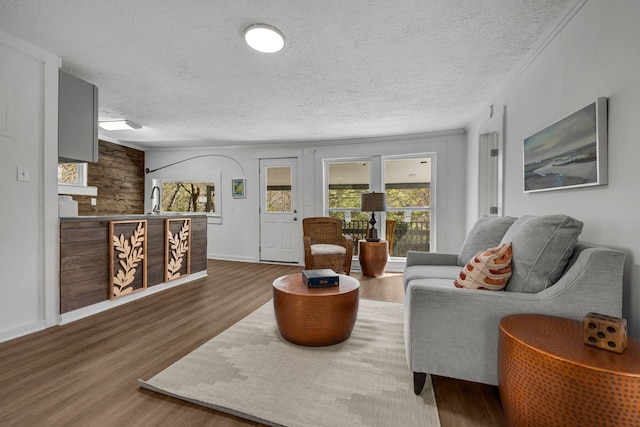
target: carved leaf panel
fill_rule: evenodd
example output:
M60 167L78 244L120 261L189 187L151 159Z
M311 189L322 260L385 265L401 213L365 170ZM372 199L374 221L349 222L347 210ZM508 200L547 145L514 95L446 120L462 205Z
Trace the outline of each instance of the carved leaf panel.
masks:
M191 219L165 219L165 235L166 239L165 250L165 282L179 278L190 274L190 260L191 252L190 248L191 242Z
M130 220L128 221L109 221L109 233L111 237L110 260L110 277L109 298L112 299L147 288L147 273L146 242L147 220Z

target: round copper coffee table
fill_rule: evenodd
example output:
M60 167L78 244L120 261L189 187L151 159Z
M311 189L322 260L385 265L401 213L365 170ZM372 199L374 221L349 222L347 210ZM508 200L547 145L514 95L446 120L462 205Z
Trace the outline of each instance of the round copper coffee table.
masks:
M301 273L295 273L277 278L273 283L273 299L276 321L281 334L286 340L296 344L308 346L328 346L344 341L350 336L356 320L359 300L359 281L349 276L339 274L339 285L330 287L310 288L303 282Z

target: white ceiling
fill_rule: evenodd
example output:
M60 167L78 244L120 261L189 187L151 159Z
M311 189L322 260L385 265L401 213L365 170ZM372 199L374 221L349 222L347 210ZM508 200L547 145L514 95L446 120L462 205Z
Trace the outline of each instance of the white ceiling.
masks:
M60 55L65 70L97 85L100 91L100 121L125 118L145 126L137 131L101 131L102 136L142 147L221 146L272 142L291 143L410 134L464 128L486 105L492 95L575 4L575 0L321 0L313 1L275 0L0 0L0 30ZM271 56L253 51L243 41L242 30L252 23L267 23L280 29L286 35L285 49Z

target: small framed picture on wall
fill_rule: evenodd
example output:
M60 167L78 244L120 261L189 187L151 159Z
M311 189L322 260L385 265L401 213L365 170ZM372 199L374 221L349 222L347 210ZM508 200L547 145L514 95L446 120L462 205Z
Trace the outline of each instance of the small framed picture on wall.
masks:
M246 185L246 181L245 178L239 178L235 179L232 179L232 197L235 198L245 198L246 196L245 189Z

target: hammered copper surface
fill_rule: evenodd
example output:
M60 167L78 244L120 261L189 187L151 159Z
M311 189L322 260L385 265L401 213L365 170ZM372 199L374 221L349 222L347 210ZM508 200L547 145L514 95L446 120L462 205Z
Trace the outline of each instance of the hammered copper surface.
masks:
M583 341L583 324L578 321L548 316L528 314L507 316L500 323L498 368L499 390L507 419L512 426L640 426L640 343L629 338L625 353L620 354L585 345Z
M356 321L359 299L359 281L349 276L339 275L340 284L336 286L320 288L309 288L303 283L301 274L297 273L280 277L273 282L273 298L276 321L281 334L285 339L296 344L311 346L325 346L335 344L345 340L349 337Z
M359 260L363 275L370 277L380 277L384 275L384 271L387 263L388 253L388 241L372 242L368 242L364 240L359 240Z

